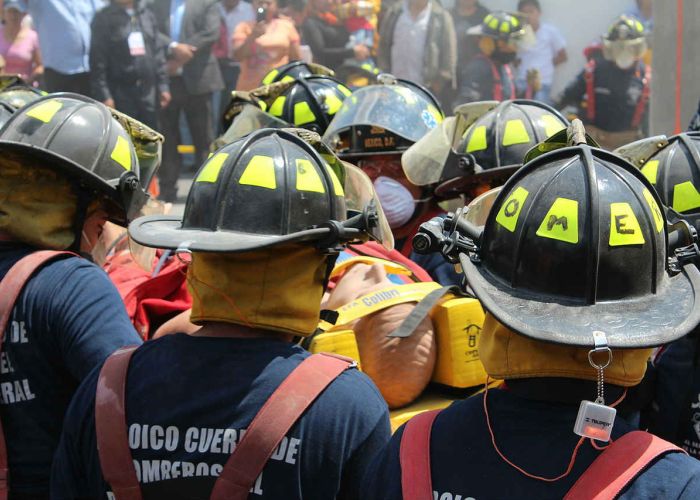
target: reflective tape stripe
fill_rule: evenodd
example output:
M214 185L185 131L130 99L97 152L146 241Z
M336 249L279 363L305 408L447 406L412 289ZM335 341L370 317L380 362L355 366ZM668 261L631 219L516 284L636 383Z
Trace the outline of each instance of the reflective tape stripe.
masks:
M222 167L229 155L225 153L219 153L214 156L210 157L203 167L195 182L206 182L215 183L218 179L219 174Z
M683 213L700 207L700 194L691 181L688 181L674 186L673 195L673 209L679 212Z
M276 189L276 177L273 157L256 155L249 162L239 180L239 184L260 187L270 189Z
M322 193L326 192L324 184L319 174L311 161L304 159L296 159L296 190L301 191Z
M502 206L496 218L496 222L511 232L514 232L523 206L529 194L527 190L522 187L517 187Z
M325 167L331 178L334 191L336 196L344 196L344 190L342 184L333 170L330 166L326 164Z
M641 173L648 179L650 183L655 184L657 183L658 172L659 160L651 160L644 165L641 169Z
M263 78L262 83L265 85L271 84L277 76L279 74L279 70L275 69L271 71Z
M274 116L278 117L282 116L284 110L284 106L286 101L286 96L279 96L273 103L270 108L269 113Z
M528 133L522 120L518 119L513 120L508 120L506 124L503 136L502 143L503 146L508 146L518 144L525 144L530 142L530 138Z
M305 101L294 103L294 125L301 125L314 122L316 119L316 117L310 108L309 103Z
M638 221L630 205L626 202L610 203L610 227L609 246L618 246L643 245L645 240Z
M333 115L342 107L343 101L332 91L328 91L325 95L325 102L327 106L329 115Z
M125 170L130 171L132 168L132 164L131 149L128 140L121 136L118 136L116 143L112 151L111 155L111 159L113 160L123 167Z
M291 82L295 81L295 78L289 75L286 75L279 81L284 82Z
M663 228L664 224L664 220L663 215L659 206L653 196L649 190L645 188L643 191L643 195L652 212L656 227L657 232L661 232Z
M26 113L26 115L46 123L50 122L58 111L63 107L63 102L53 99L44 102L29 109Z
M579 240L578 209L578 201L565 198L557 198L550 208L536 233L537 235L541 237L563 241L568 243L577 244Z
M545 130L545 134L547 138L548 138L567 127L558 119L553 115L549 114L545 114L540 117L541 124Z
M475 127L472 131L467 147L466 152L469 153L477 151L481 151L487 149L486 126L483 125Z
M345 95L347 97L348 97L353 93L348 88L343 85L340 85L340 83L337 87L339 91Z

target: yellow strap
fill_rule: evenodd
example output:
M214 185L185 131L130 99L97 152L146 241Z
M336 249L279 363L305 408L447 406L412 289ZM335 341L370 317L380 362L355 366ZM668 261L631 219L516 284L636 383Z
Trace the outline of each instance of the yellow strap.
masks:
M405 275L409 276L412 275L412 271L400 264L384 259L366 256L354 256L336 265L331 273L330 278L336 277L344 272L349 268L356 264L367 264L365 265L381 264L388 273L395 274Z
M356 320L395 305L412 302L418 302L428 294L434 290L441 288L441 284L434 282L425 282L392 286L364 295L336 310L338 317L335 327L348 324Z

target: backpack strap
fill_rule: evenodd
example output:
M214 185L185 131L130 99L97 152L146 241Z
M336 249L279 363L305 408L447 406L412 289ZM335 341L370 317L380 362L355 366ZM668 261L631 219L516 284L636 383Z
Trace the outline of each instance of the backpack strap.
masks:
M210 498L214 500L247 500L250 490L272 454L287 433L305 411L328 386L345 370L356 365L350 358L325 353L312 355L303 361L282 383L273 393L254 418L226 464L216 482Z
M64 257L76 254L63 251L46 251L34 252L22 258L12 266L0 283L0 331L3 338L0 342L0 352L1 352L7 326L16 302L25 285L36 271L43 265L59 256ZM6 443L2 424L0 420L0 500L7 500L9 493L9 469Z
M587 104L586 115L587 121L592 124L595 120L596 116L595 74L596 66L596 61L592 57L587 63L584 70L584 76L586 84L586 100Z
M642 83L643 87L642 94L638 102L632 119L631 126L634 130L640 127L650 96L651 67L649 65L645 65L644 70L644 74L642 77Z
M432 410L421 413L409 420L405 427L401 438L400 449L400 459L402 496L404 500L433 500L430 455L430 441L433 422L441 410Z
M131 358L137 347L133 346L119 349L107 358L100 372L97 387L95 403L95 425L97 446L102 473L117 500L141 500L142 496L140 486L133 463L129 445L125 407L125 389L128 369Z
M660 457L668 453L678 452L685 453L683 450L672 444L644 431L632 431L619 438L605 449L579 478L563 499L568 500L607 500L615 498L653 462Z

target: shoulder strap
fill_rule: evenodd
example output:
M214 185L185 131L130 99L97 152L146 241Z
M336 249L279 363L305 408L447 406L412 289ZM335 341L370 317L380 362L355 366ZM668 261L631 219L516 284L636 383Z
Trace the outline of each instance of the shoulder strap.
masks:
M21 259L12 266L0 283L0 335L4 336L0 340L0 351L1 353L6 328L17 300L25 285L36 271L44 264L60 256L75 255L70 252L45 250L32 253ZM6 444L1 421L0 424L0 500L7 500L9 492L9 469Z
M633 129L639 128L641 124L650 96L651 67L649 65L645 65L644 74L641 78L643 87L642 94L637 104L632 120L631 125Z
M409 420L405 427L401 438L400 449L401 482L402 488L402 496L404 500L432 500L433 496L432 487L430 455L430 439L433 422L441 410L434 410L421 413Z
M586 98L587 106L586 113L588 122L592 124L595 121L596 113L595 76L596 62L592 57L585 66L584 74L586 85Z
M127 424L125 412L125 388L129 364L136 347L127 347L118 350L107 358L100 372L97 387L95 405L95 419L96 435L100 464L104 478L111 487L116 500L138 500L142 498L140 486L133 463L128 439Z
M615 441L605 449L579 478L564 498L568 500L606 500L615 498L655 460L665 454L675 452L685 453L682 449L649 433L641 431L633 431L623 436Z
M503 88L501 75L495 63L488 57L483 54L479 54L475 57L485 60L489 65L492 73L493 81L493 100L499 101L503 101Z
M345 370L353 366L355 362L349 358L328 354L315 354L303 361L282 383L272 394L247 428L244 436L227 462L215 484L211 497L214 500L244 500L248 498L249 492L270 457L288 431L326 387Z

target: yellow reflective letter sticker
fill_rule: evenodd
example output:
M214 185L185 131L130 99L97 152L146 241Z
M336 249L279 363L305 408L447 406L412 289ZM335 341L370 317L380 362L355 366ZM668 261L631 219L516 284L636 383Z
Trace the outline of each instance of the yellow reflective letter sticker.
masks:
M536 233L539 236L575 244L579 242L578 219L578 201L565 198L557 198L552 205L542 222Z
M482 125L474 128L468 143L466 151L468 153L484 150L487 148L486 127Z
M296 189L299 191L325 193L325 188L323 182L313 164L309 160L301 159L296 159Z
M553 115L549 114L543 114L540 119L545 130L545 134L547 138L548 138L560 131L566 127Z
M673 199L673 209L679 212L683 213L700 207L700 194L690 180L688 181L674 186Z
M641 173L653 184L657 183L659 160L651 160L644 165L641 169Z
M663 228L664 222L664 218L659 206L655 200L653 196L649 190L645 188L643 192L644 197L648 204L652 212L657 232L661 232Z
M221 169L228 156L226 153L218 153L207 161L201 171L196 180L196 182L206 182L215 183L217 180Z
M275 78L279 73L279 70L275 69L274 69L268 73L264 78L262 82L265 85L271 84Z
M303 101L294 104L294 125L300 125L305 124L313 122L316 118L310 107L308 102Z
M529 194L527 190L521 187L517 187L502 206L496 218L496 222L511 232L514 232L523 206Z
M58 111L63 107L63 103L57 100L53 99L52 100L48 100L34 107L25 113L26 115L46 123L50 122Z
M639 223L630 205L624 202L610 204L610 211L611 212L609 246L643 245L645 242Z
M274 161L272 157L256 155L249 162L240 178L239 183L242 185L248 185L271 189L276 189L276 181Z
M344 196L344 190L342 184L333 170L330 166L326 164L325 167L331 178L333 186L334 191L336 196Z
M123 167L125 170L130 171L132 167L132 163L131 152L128 140L121 136L118 136L116 143L113 150L111 154L111 159L113 160Z
M530 138L522 120L518 119L513 120L509 120L506 124L502 141L502 145L505 146L528 143L530 142Z
M286 100L286 96L280 96L274 101L270 108L269 112L274 116L278 117L282 116Z

